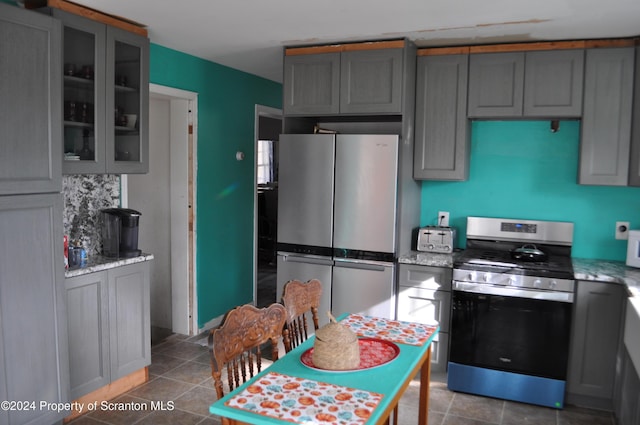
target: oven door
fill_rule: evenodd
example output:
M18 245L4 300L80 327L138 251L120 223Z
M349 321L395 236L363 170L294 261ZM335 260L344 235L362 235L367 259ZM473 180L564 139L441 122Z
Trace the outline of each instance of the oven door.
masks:
M453 281L450 344L450 362L477 367L566 381L573 294L550 291L535 291L484 284L477 284Z

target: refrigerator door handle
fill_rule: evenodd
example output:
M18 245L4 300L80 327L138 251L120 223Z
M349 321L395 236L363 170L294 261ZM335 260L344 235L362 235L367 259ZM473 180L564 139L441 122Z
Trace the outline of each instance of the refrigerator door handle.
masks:
M309 255L299 255L281 252L278 252L278 255L283 257L284 262L291 262L304 263L326 265L333 265L333 261L330 257L326 257Z
M351 259L341 259L336 258L334 264L335 267L339 267L361 269L371 270L378 271L383 271L387 268L393 266L393 263L374 261Z

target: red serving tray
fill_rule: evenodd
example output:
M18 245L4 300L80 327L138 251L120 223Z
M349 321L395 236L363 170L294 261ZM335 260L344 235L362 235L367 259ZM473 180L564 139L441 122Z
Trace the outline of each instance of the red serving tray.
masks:
M358 342L360 350L360 363L358 367L353 369L336 370L319 368L313 364L313 348L309 348L301 355L300 360L302 364L310 368L317 370L336 373L343 372L351 372L369 369L381 366L388 363L396 358L400 354L400 349L395 343L381 339L375 338L368 338L359 338Z

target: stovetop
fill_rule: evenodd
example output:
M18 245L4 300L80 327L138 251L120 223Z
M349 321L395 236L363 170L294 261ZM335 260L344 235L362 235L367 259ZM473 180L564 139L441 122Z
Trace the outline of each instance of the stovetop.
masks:
M501 218L475 217L467 217L467 237L466 250L454 259L453 279L455 287L462 290L487 285L484 289L499 286L537 291L562 292L573 293L575 285L571 255L571 248L573 240L573 223ZM534 261L512 259L512 250L531 245L546 254L544 261Z
M570 253L570 247L546 245L536 245L536 247L547 254L547 259L543 261L529 261L512 259L510 251L523 245L515 242L503 243L480 241L468 241L466 250L459 255L454 264L454 268L507 274L567 279L573 279L573 268Z

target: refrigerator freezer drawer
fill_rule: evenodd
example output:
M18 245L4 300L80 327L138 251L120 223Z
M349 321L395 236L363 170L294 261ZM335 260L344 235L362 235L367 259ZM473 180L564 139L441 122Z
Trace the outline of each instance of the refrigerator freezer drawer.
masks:
M308 257L283 253L278 253L277 260L277 290L276 297L279 302L282 296L285 283L291 280L296 279L305 282L312 279L318 279L322 284L322 293L319 311L319 324L321 326L330 322L326 313L331 310L332 276L332 266L333 262L330 257Z
M394 264L381 263L375 267L370 264L362 266L353 263L336 260L333 270L332 303L332 312L336 317L344 313L355 313L391 319L395 319L395 268Z

